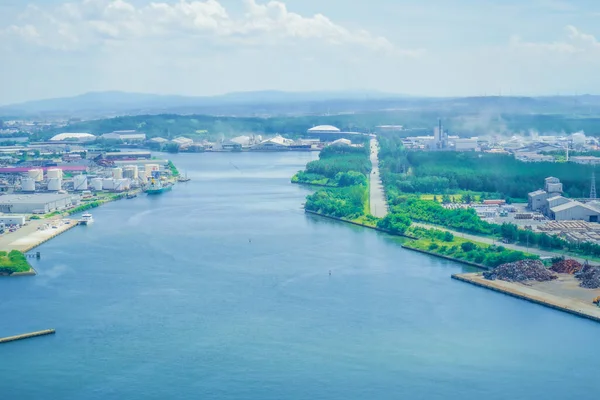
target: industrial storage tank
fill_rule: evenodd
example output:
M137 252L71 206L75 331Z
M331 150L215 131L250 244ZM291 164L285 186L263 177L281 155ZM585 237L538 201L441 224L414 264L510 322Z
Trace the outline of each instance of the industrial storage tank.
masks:
M62 179L60 178L50 178L48 181L48 190L51 191L56 191L61 190L62 186Z
M73 180L74 184L74 190L77 191L81 191L86 190L88 189L87 176L85 175L76 175Z
M122 191L129 190L130 188L130 180L126 178L122 178L122 179L115 180L115 185L114 189L117 191Z
M102 189L107 190L113 190L115 187L115 180L112 178L106 178L102 180Z
M41 169L32 169L28 171L28 177L32 179L36 182L40 182L43 181L43 170Z
M144 174L146 178L147 179L148 179L152 176L152 172L154 171L158 171L160 170L160 166L157 164L146 164L145 167Z
M572 140L574 145L577 146L584 146L586 141L586 137L584 133L580 132L575 132L577 133L572 134Z
M128 165L123 167L123 177L125 178L134 179L138 179L139 174L137 165Z
M91 185L93 189L97 191L101 191L103 187L103 179L101 178L94 178L92 179L91 180Z
M62 171L61 169L57 168L51 168L47 170L47 177L48 179L57 178L62 179L63 176Z
M23 178L21 182L21 185L22 191L32 192L35 191L35 180L32 178Z
M119 167L115 167L117 168L113 168L112 173L113 178L116 179L122 179L123 177L123 169Z

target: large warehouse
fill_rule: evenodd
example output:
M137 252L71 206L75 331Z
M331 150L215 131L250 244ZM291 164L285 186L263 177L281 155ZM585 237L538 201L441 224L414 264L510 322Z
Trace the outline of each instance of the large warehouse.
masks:
M363 135L361 133L353 132L343 132L338 128L334 126L328 125L321 125L313 127L307 130L307 137L312 138L318 139L323 142L332 142L339 139L350 139L356 138Z
M29 214L33 213L40 214L66 209L79 203L79 197L68 194L44 194L16 195L0 195L0 212L5 213Z

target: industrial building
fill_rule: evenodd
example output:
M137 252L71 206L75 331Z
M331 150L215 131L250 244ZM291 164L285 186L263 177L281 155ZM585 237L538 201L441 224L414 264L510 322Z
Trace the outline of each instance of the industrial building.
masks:
M101 138L109 140L116 140L126 142L138 142L146 140L146 133L140 133L134 130L122 130L120 131L115 131L110 133L106 133L101 136Z
M122 152L108 152L103 155L104 159L113 161L120 160L126 160L147 159L151 159L151 151L124 151Z
M574 157L570 157L568 161L570 161L574 163L588 165L599 165L600 163L600 157L590 156L572 156Z
M476 151L478 148L478 138L458 138L453 140L455 147L454 147L456 151Z
M76 205L79 203L79 196L67 194L24 194L22 195L6 195L0 196L0 212L4 213L29 214L43 214L59 210L63 210Z
M576 201L570 201L570 202L554 207L550 209L550 217L555 221L580 220L590 222L599 222L600 210L597 209L589 205Z
M21 215L12 215L10 216L0 216L0 225L18 225L22 226L25 224L26 218L25 216Z
M282 136L277 136L263 141L258 144L251 147L251 150L260 151L275 151L288 150L289 146L294 142L292 140L283 138Z
M64 141L69 140L67 141L82 142L88 142L96 140L96 136L92 134L88 133L63 133L53 136L49 141L55 142L60 141Z
M331 142L341 138L350 139L363 135L363 134L356 132L343 132L338 128L334 126L330 125L321 125L313 127L307 130L307 137L312 138L318 139L323 142Z
M549 177L545 179L545 183L544 190L539 190L532 192L528 194L528 209L534 211L545 211L549 210L547 202L548 200L562 195L563 190L562 184L558 178L553 177Z
M544 190L538 190L528 194L528 208L533 211L537 211L556 221L578 220L590 222L599 222L600 212L600 207L593 202L586 204L581 202L566 198L561 195L563 190L562 184L558 178L552 177L545 178L545 185Z

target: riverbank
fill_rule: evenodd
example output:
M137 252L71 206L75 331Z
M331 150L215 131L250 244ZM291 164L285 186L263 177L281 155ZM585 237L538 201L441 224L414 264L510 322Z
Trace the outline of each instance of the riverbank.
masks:
M600 289L586 289L578 287L575 278L569 275L563 274L559 274L559 279L547 282L538 282L516 283L497 280L492 281L484 279L480 273L468 273L466 274L455 274L451 276L454 279L511 296L524 300L595 321L600 323L600 308L592 303L593 298L600 295Z
M397 234L385 229L380 228L375 225L371 225L355 221L337 217L331 216L317 212L305 209L305 213L308 214L330 219L362 227L374 230L394 236L404 237L408 239L417 240L418 238L413 236L407 235L401 235Z

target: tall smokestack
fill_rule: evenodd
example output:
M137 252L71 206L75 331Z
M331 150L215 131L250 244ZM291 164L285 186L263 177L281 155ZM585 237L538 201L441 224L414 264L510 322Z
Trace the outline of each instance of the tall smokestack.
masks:
M438 119L439 127L439 131L440 137L444 136L442 134L442 124L441 119L442 118Z

